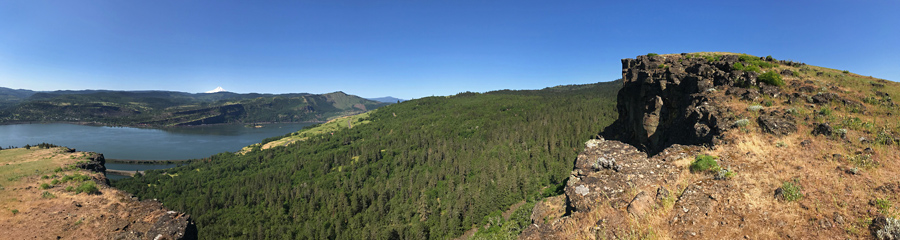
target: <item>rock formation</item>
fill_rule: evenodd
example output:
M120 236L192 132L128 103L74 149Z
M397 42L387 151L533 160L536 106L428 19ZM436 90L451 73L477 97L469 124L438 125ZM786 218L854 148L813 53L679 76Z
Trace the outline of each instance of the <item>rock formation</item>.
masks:
M619 118L602 132L600 137L588 141L576 160L565 187L565 201L545 201L535 206L532 224L520 234L519 239L797 239L897 238L900 220L886 216L896 213L890 203L899 201L900 184L895 183L898 159L896 117L898 110L886 91L898 87L886 81L793 62L732 54L702 53L694 54L640 56L622 60L623 88L619 91L617 107ZM699 159L709 159L709 154L717 166L701 171L692 171L692 164ZM568 209L565 213L548 214L548 209Z
M639 149L652 153L656 153L673 144L683 144L694 145L715 143L714 139L726 129L730 123L727 114L715 104L709 93L719 90L718 87L731 86L736 84L755 85L758 72L733 70L732 66L740 60L737 55L726 55L715 61L710 61L701 57L688 58L685 53L681 56L639 56L635 59L622 59L623 87L618 94L617 108L619 115L618 120L604 131L605 138L619 140L633 145Z

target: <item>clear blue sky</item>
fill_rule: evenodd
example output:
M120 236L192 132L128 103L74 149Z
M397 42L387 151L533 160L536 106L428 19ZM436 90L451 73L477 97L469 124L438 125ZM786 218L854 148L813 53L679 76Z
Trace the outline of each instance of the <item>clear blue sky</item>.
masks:
M900 1L698 1L429 1L119 1L0 1L0 86L37 90L82 89L207 91L219 86L234 92L284 93L291 92L323 93L341 91L366 97L394 96L406 99L471 91L480 92L501 89L535 89L558 85L609 81L621 77L621 59L643 54L712 51L735 52L793 60L898 81L900 75Z

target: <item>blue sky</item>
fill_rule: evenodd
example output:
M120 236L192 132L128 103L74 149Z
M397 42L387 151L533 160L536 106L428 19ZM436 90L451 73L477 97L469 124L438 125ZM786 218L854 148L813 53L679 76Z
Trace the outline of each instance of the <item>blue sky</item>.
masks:
M471 91L481 92L502 89L536 89L550 86L608 81L621 77L620 59L648 53L673 53L707 51L738 52L798 61L896 81L900 80L900 2L894 1L568 1L128 1L12 1L0 1L0 86L38 90L82 89L206 91L219 86L234 92L284 93L293 92L323 93L341 91L366 97L392 96L406 99Z

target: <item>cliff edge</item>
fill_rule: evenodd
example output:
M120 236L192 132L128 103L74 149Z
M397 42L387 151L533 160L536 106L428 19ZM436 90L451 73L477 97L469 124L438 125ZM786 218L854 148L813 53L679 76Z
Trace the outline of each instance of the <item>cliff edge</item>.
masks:
M531 224L518 238L525 239L834 239L861 238L900 239L900 203L900 164L898 108L890 97L900 93L900 83L795 62L731 53L653 54L622 60L623 87L618 94L618 120L589 142L578 156L561 201L556 197L535 206Z
M109 186L105 174L105 159L102 154L75 151L64 147L37 146L28 148L0 149L0 206L4 207L0 215L0 237L11 239L197 239L196 228L189 215L168 210L158 202L150 200L138 201L129 194Z

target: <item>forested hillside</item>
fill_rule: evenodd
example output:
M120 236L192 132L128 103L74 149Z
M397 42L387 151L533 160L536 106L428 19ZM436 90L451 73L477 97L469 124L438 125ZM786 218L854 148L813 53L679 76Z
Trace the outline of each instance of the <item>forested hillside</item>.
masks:
M175 126L226 123L282 122L324 121L337 116L349 115L363 112L389 104L369 100L339 92L324 94L295 93L291 94L242 94L227 92L191 94L182 92L160 91L110 91L102 90L35 92L23 90L9 90L0 93L0 123L37 122L71 122L134 126Z
M621 81L529 91L498 91L486 93L461 93L454 96L417 99L380 108L361 120L369 123L313 136L286 146L255 150L245 154L223 153L173 169L148 171L146 175L114 182L115 186L143 198L157 198L170 208L188 213L195 217L200 237L208 239L237 238L322 239L440 239L458 236L475 225L483 226L488 216L494 216L518 202L536 200L561 188L585 142L615 119L615 93L621 86ZM515 226L511 231L521 231L525 226Z

